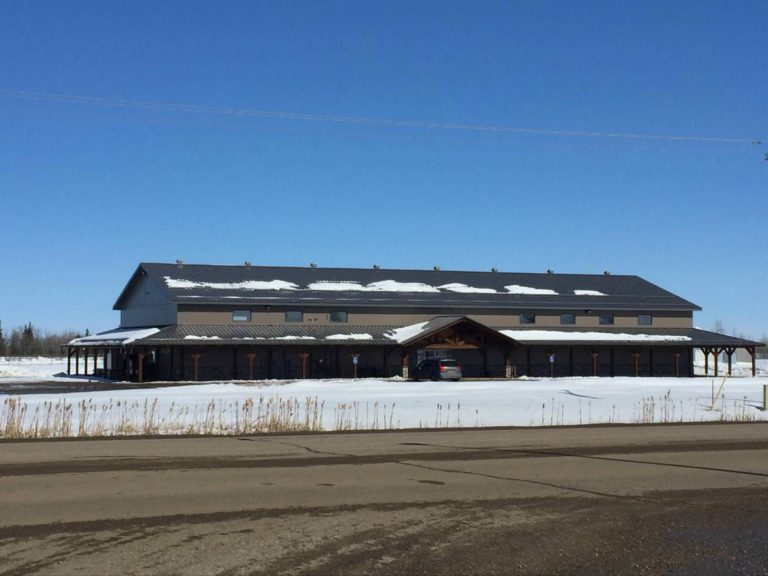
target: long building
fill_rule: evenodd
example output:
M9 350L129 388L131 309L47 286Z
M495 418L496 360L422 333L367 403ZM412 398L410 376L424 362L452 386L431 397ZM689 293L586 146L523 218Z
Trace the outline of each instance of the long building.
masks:
M206 380L408 376L418 362L427 357L451 357L459 360L465 377L496 378L570 376L693 376L694 349L702 349L713 373L730 370L733 353L741 347L750 353L755 373L755 349L760 343L693 328L693 315L700 307L637 276L453 271L300 267L195 265L140 263L113 306L121 315L119 328L68 343L69 373L100 373L109 378L135 380ZM728 366L718 366L718 356L725 352Z

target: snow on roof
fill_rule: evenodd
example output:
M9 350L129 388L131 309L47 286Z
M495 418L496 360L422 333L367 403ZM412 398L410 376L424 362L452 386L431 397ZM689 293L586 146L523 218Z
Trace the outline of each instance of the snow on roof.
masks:
M198 282L182 279L175 279L165 275L164 280L169 288L189 289L192 288L205 288L231 290L250 290L254 291L261 290L293 290L298 289L298 285L293 283L280 280L262 281L247 281L232 283Z
M680 341L690 341L691 337L676 335L611 333L603 332L579 332L544 330L500 330L501 333L521 342L530 341L600 341L643 342Z
M184 336L185 341L186 340L219 340L220 338L221 337L215 336L205 336L191 335L188 335Z
M128 329L122 330L118 329L100 333L101 334L92 335L74 339L69 342L70 346L79 345L100 345L108 343L111 344L129 344L135 341L152 335L159 332L159 328L141 328L139 329Z
M424 283L414 282L401 282L393 280L385 280L363 285L358 282L332 281L319 281L308 284L307 288L310 290L335 291L352 291L375 292L425 292L436 293L441 291L437 288Z
M605 296L607 295L603 293L595 290L577 289L573 290L574 294L578 296Z
M559 295L556 291L550 289L546 289L536 288L514 284L512 285L505 286L505 289L511 294L543 295Z
M459 283L451 283L437 287L441 290L445 290L458 293L497 293L495 289L487 288L481 288L469 286L465 284Z
M392 330L384 334L386 338L397 341L399 343L403 342L421 333L428 322L423 322L406 326Z
M325 338L327 340L372 340L373 338L370 334L364 333L353 333L351 334L336 334L330 335Z
M315 337L309 336L305 336L287 335L289 336L284 336L272 338L274 340L315 340Z

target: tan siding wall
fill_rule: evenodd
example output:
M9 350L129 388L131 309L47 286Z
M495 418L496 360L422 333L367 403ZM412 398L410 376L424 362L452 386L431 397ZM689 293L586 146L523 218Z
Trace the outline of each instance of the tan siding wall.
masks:
M347 324L330 322L328 312L305 312L303 324L364 326L369 325L403 326L426 321L436 316L430 313L415 314L409 313L382 314L378 313L349 313ZM178 311L178 324L227 325L233 324L245 325L250 323L232 321L232 310L244 308L233 307L226 310L215 309L185 310ZM664 316L654 315L652 325L645 328L692 328L692 314L680 316ZM506 315L490 314L474 314L469 317L491 326L519 326L519 313ZM251 325L275 325L284 324L284 311L269 312L252 312ZM560 314L556 313L536 314L536 324L525 327L560 328ZM575 328L611 328L599 325L599 312L592 315L577 315ZM613 328L639 328L636 314L622 315L616 314Z
M176 306L155 283L146 278L142 278L133 288L127 298L121 311L120 327L154 326L173 325L176 321Z

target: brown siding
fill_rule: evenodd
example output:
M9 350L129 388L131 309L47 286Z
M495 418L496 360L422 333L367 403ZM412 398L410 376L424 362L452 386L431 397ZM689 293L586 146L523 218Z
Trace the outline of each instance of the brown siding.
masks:
M232 321L232 310L248 309L248 306L231 306L224 309L213 306L203 306L197 307L185 306L178 311L178 324L213 325L249 324L256 325L277 325L284 324L284 311L252 311L252 319L250 323ZM305 311L303 324L367 326L403 326L426 321L434 317L436 313L374 312L349 312L347 324L330 322L328 311ZM654 314L652 326L647 327L650 331L654 328L692 328L692 315L688 313L679 315L667 314ZM518 312L506 314L471 314L470 317L490 326L507 327L520 325ZM536 324L527 327L560 328L560 312L536 313ZM575 327L597 329L611 327L599 325L599 311L589 315L577 314ZM637 314L616 313L613 328L638 328Z

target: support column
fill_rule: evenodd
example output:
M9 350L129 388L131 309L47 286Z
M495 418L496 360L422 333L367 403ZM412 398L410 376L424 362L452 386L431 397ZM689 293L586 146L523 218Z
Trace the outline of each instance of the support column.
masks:
M185 366L185 351L183 347L180 350L179 360L180 366L180 378L182 381L186 379Z
M597 376L597 362L599 353L597 351L593 351L591 352L592 360L592 368L593 376Z
M640 354L639 352L635 352L633 353L634 363L634 373L635 377L639 377L639 358Z
M746 349L751 356L751 363L752 377L756 376L756 354L755 347L753 346L748 346L750 347L746 347Z
M406 380L409 378L409 355L408 350L401 350L402 378Z
M512 377L511 358L511 354L509 348L505 346L504 362L505 360L505 378L509 379Z
M273 372L273 352L272 348L267 348L267 378L272 380Z
M387 367L388 351L386 348L382 350L382 378L388 378Z
M353 379L357 379L358 375L358 371L359 353L355 352L352 352L351 355L353 367Z
M252 351L245 354L248 359L248 377L250 381L254 380L254 359L256 354Z
M554 352L551 350L549 350L548 355L548 359L550 370L550 378L554 378Z
M336 373L336 378L341 378L341 369L339 357L340 347L339 349L338 347L334 349L334 361Z
M309 356L309 352L300 351L299 356L301 364L301 378L306 380L307 376L307 365Z
M648 348L649 354L649 368L650 376L654 376L654 357L653 348Z
M84 375L88 375L89 354L90 352L88 348L84 348Z
M175 347L171 346L169 349L169 379L174 382L175 378Z
M569 376L574 376L574 351L573 346L569 347Z
M718 357L720 350L719 348L715 348L713 349L714 359L714 374L716 377L719 376L718 363Z
M76 364L75 362L76 370L76 375L79 375L79 366L80 350L78 347L75 352L76 358Z
M529 378L531 375L531 349L530 347L526 347L526 374Z
M673 354L674 358L675 368L675 376L678 377L680 376L679 368L680 352L676 349Z
M199 377L199 358L203 355L199 352L195 352L191 354L193 362L193 377L194 381L198 381Z
M610 348L610 373L611 377L615 377L615 348L611 347L613 348Z
M238 378L238 371L237 350L237 346L233 346L233 351L232 366L233 374L232 378L235 380L239 379Z
M703 348L705 347L701 348L701 349L704 354L705 358L704 357L705 376L708 376L709 364L709 358L710 348Z
M726 353L728 361L728 367L727 372L728 376L732 376L732 356L736 349L735 348L731 348L729 347L724 349Z
M73 353L71 348L68 348L67 368L67 374L71 376L71 361L72 353Z
M146 351L142 350L138 352L138 380L139 382L143 382L143 369L145 354L145 352Z

